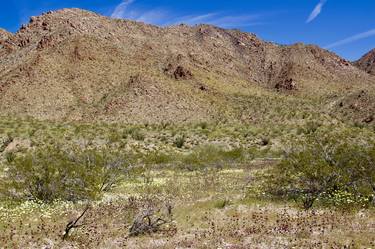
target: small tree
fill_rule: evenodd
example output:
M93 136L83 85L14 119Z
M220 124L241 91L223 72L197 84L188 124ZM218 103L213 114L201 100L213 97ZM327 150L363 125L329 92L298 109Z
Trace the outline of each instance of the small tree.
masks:
M368 142L362 142L349 136L341 134L340 136L320 136L314 133L301 143L295 143L290 151L286 154L285 158L272 172L273 178L270 180L272 193L276 195L290 197L296 200L302 200L305 209L311 208L316 200L320 197L324 197L329 198L334 196L337 191L349 193L354 198L371 200L375 190L374 186L375 178L375 146Z
M51 202L57 199L70 201L87 200L91 200L100 197L102 191L108 190L120 179L122 171L127 169L124 159L119 159L118 155L114 156L109 153L97 151L81 151L73 150L68 152L56 147L47 147L38 149L23 156L17 157L9 163L5 181L3 183L3 191L6 196L19 199L28 199L39 200L45 202Z

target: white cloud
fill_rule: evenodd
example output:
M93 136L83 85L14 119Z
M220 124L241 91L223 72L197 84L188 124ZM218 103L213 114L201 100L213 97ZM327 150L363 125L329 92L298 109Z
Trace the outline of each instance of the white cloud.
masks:
M145 23L162 25L164 24L168 17L168 12L164 10L160 9L157 9L153 10L147 11L132 19L134 19L137 21L143 22Z
M205 14L192 16L186 16L179 18L169 24L178 24L182 23L190 25L194 25L203 23L205 24L209 24L225 28L243 27L258 25L262 23L258 21L262 18L262 15L240 15L234 16L230 15L226 15L222 13L209 13Z
M115 9L111 15L112 18L124 18L125 14L126 14L126 10L130 4L131 5L134 1L135 0L125 0L118 5L117 5Z
M117 18L130 19L143 22L150 24L154 24L163 26L184 23L184 24L193 25L202 23L209 24L226 28L240 27L244 27L261 24L258 20L263 16L259 15L226 15L222 13L210 13L195 15L180 16L176 14L161 8L148 10L135 8L135 7L129 5L134 4L135 0L125 0L118 5L117 5L111 16L113 18Z
M256 25L260 24L259 19L262 17L259 15L242 15L238 16L224 16L213 19L208 22L210 24L226 28L237 27L244 27L249 26Z
M177 18L178 20L173 22L174 24L178 24L182 23L190 25L193 25L198 24L214 17L220 14L218 13L209 13L207 14L197 15L193 15L185 16Z
M265 16L261 15L240 15L234 16L230 15L226 15L222 13L207 13L207 14L178 17L169 22L165 23L168 25L172 25L184 23L184 24L193 25L205 23L203 24L209 24L225 28L247 27L262 24L261 19Z
M375 29L374 29L367 31L344 39L333 43L328 45L323 48L328 49L329 49L344 45L352 43L369 37L374 36L375 36Z
M315 7L308 18L306 22L306 23L310 23L311 22L316 18L318 17L318 16L321 12L322 11L324 6L327 1L328 0L320 0L320 1Z

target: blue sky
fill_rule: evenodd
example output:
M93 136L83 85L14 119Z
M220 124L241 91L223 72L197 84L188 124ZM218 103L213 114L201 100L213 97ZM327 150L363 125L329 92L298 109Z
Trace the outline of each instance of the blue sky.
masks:
M289 44L300 42L317 45L327 48L348 59L353 60L358 58L366 52L375 47L375 0L238 0L234 1L222 0L191 0L187 1L149 0L58 0L8 0L7 3L3 3L0 12L0 27L13 32L17 31L22 23L27 23L30 16L40 14L45 11L63 8L77 7L94 11L101 14L118 18L128 18L164 26L183 22L189 24L208 23L227 28L236 28L246 31L255 33L263 39L283 44Z

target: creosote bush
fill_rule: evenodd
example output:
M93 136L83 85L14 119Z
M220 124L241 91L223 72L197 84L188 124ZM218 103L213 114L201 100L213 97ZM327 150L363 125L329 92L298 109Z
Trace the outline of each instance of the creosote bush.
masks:
M8 160L7 170L5 180L1 183L2 195L8 198L23 200L36 200L46 202L52 202L56 200L74 201L83 200L91 200L99 198L103 191L109 190L119 181L127 167L125 159L119 154L91 150L83 151L76 150L66 151L56 147L47 147L38 149L25 155L17 157L12 160Z
M328 204L332 204L340 206L345 205L358 205L363 206L372 204L375 192L375 144L370 141L366 141L343 134L336 134L333 136L314 133L301 143L294 143L293 148L286 156L284 160L275 168L271 170L272 180L269 181L270 185L271 193L277 196L292 198L296 200L301 200L305 209L310 209L317 200L321 200Z

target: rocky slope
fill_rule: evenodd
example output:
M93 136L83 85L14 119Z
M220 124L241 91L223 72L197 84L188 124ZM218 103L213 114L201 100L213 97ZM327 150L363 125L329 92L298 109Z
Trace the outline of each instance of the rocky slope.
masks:
M237 30L227 30L208 25L189 26L183 25L162 28L132 21L112 19L79 9L65 9L30 18L29 24L24 26L14 35L4 31L0 31L0 114L26 115L42 119L95 120L137 122L192 121L225 118L240 104L233 100L233 96L242 95L249 99L259 95L269 96L284 94L304 97L318 97L337 92L349 91L374 85L374 79L345 60L330 52L316 46L299 44L283 46L263 41L253 34L241 32ZM243 110L252 106L241 106Z
M0 56L7 53L9 45L6 41L10 41L9 40L12 36L12 34L0 28Z
M360 59L354 63L357 67L365 71L370 74L375 75L375 49L372 50L366 54Z
M3 29L0 28L0 42L3 42L12 36L12 34Z

